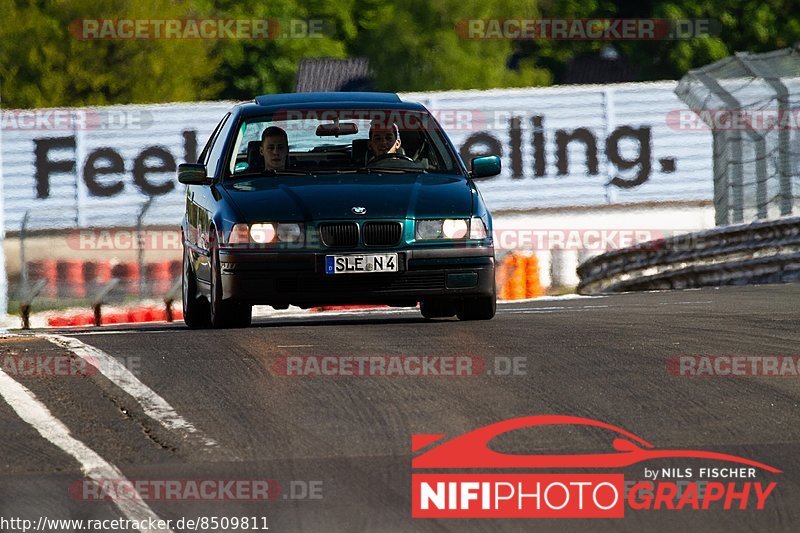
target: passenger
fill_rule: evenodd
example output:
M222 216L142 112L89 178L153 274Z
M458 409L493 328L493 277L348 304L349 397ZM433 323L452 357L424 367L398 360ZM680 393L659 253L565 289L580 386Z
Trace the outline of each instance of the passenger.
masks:
M275 126L270 126L265 129L262 135L261 145L258 152L264 157L265 170L272 171L284 170L288 162L288 137L286 132L282 128Z

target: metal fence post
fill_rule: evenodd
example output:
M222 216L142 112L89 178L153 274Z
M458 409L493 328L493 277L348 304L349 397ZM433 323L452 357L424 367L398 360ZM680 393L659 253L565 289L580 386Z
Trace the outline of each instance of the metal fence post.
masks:
M147 282L144 269L144 256L145 240L142 234L142 229L144 216L151 206L154 199L151 195L143 205L137 217L136 227L137 243L137 253L139 273L139 298L142 299L145 297L146 289L146 282Z
M780 200L779 207L781 216L792 215L793 199L790 162L789 158L790 150L790 129L782 126L782 122L787 119L789 111L789 100L790 94L786 85L781 81L780 77L765 61L752 59L752 55L744 53L737 53L736 57L747 70L765 81L775 92L778 104L778 162L777 167L779 178L779 196Z
M687 73L680 81L675 91L679 98L698 114L711 127L714 139L714 177L716 221L718 225L790 216L799 210L800 169L793 168L791 131L795 121L792 103L800 97L800 46L793 47L765 53L740 53Z
M29 281L28 268L26 256L26 238L28 219L29 221L30 210L26 210L23 216L20 228L19 240L20 246L20 265L21 287L21 293L27 293L29 286Z

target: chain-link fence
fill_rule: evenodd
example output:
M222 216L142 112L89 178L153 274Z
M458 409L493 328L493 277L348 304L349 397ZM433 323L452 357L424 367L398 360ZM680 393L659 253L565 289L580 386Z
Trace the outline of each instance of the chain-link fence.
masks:
M716 225L722 225L783 217L800 214L800 47L795 47L762 54L740 53L688 73L680 81L675 93L691 108L681 119L680 127L687 129L710 128L713 134L714 182Z

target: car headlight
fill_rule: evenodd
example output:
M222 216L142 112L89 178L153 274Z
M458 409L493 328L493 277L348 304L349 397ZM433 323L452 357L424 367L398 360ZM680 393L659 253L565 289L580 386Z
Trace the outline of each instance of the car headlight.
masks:
M227 242L229 244L246 244L250 243L249 228L247 224L240 223L234 225L229 235Z
M298 243L303 242L304 238L303 229L301 224L293 223L281 223L277 225L277 234L279 242Z
M263 244L272 242L276 236L276 229L274 223L255 223L250 226L250 237L253 242Z
M469 220L463 219L429 219L416 221L416 240L429 240L448 239L452 240L465 239L485 239L487 235L487 229L485 224L481 218L477 217L473 217Z
M300 243L304 242L304 238L303 225L296 223L281 223L263 222L249 225L243 223L235 224L232 229L228 241L229 244L248 244L252 243L263 244L279 242L294 243Z
M466 238L468 230L468 224L467 220L459 219L445 219L442 223L442 233L444 238L451 239L459 239Z
M419 240L427 240L441 238L442 230L442 220L418 220L416 223L416 238Z
M487 228L484 222L481 218L477 217L472 217L470 220L470 230L469 239L485 239L487 236Z
M428 220L418 220L416 223L416 239L421 240L452 239L462 239L466 238L468 231L468 221L464 219L430 219Z

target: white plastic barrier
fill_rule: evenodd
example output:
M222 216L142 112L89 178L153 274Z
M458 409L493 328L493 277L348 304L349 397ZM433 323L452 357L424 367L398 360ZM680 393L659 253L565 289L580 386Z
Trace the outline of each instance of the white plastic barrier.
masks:
M712 201L711 135L706 131L686 132L671 122L684 107L674 94L675 82L568 87L402 94L403 99L423 102L435 113L465 159L485 153L501 153L504 169L501 175L480 182L480 190L493 212L530 210L539 208L674 201ZM9 230L17 230L26 211L31 211L30 229L132 225L140 206L151 196L159 197L148 217L149 224L177 224L182 214L183 189L176 181L174 168L183 161L193 161L232 102L211 102L31 111L3 110L0 119L5 136L2 151L6 224Z

